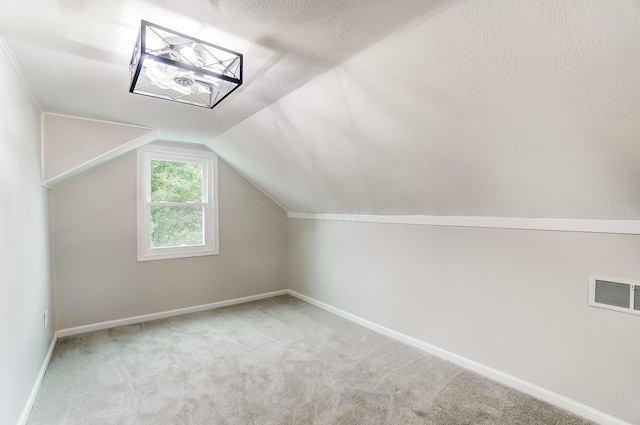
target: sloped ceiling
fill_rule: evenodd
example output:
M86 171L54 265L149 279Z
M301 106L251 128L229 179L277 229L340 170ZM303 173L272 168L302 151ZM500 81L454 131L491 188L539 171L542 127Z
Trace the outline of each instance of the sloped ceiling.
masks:
M640 219L640 3L636 1L477 1L463 2L383 40L242 123L214 141L213 147L282 203L289 211L322 213L405 214L473 216L626 219Z
M403 0L402 5L384 0L285 1L281 0L115 0L103 1L81 0L1 0L0 5L0 31L23 70L25 76L45 111L151 127L202 142L225 131L377 40L422 17L445 11L454 0ZM213 111L145 97L128 93L130 59L142 19L149 21L245 54L244 85Z
M0 1L0 29L45 111L153 127L179 139L205 142L291 212L401 214L640 219L640 4L635 0L545 0L523 3L509 0L413 1L396 2L363 0L287 1L164 0L151 2L118 0L111 2L62 0L46 2ZM245 53L245 85L213 111L132 95L127 92L129 56L140 19L146 19Z

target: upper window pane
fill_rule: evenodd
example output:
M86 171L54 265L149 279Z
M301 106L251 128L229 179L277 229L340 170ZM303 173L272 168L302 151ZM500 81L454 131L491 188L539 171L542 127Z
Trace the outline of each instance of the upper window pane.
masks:
M201 163L195 163L175 161L151 160L151 189L150 194L152 202L203 202L202 196L203 192L203 167Z

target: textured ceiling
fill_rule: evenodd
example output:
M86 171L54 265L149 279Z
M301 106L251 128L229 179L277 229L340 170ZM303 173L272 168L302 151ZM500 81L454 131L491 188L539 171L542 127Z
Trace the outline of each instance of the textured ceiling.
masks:
M0 31L16 58L43 109L47 111L154 127L197 140L206 140L224 131L274 102L363 48L409 23L446 10L454 2L450 0L405 0L401 4L382 0L340 0L318 1L286 0L111 0L107 1L85 0L0 0ZM141 18L242 53L245 57L244 85L212 111L134 95L128 93L128 66Z
M230 130L214 142L212 147L291 211L325 213L401 214L616 219L640 219L640 1L598 1L576 0L519 1L469 0L406 28L371 47Z
M159 128L167 138L205 142L291 212L640 219L640 3L636 0L549 0L373 1L369 0L289 1L97 1L63 0L43 2L0 0L0 30L17 59L44 110ZM245 53L245 85L213 111L128 94L128 58L142 18Z

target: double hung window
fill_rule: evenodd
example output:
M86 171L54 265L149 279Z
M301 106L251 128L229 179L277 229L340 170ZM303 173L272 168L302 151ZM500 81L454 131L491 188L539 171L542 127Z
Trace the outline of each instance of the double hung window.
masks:
M217 156L211 151L153 144L139 149L138 154L138 261L175 258L218 254L217 209Z

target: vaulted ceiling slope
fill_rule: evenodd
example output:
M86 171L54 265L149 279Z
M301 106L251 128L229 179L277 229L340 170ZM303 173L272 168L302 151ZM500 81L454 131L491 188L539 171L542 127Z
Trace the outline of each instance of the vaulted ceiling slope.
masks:
M277 1L273 0L117 0L106 2L80 0L0 1L0 32L13 52L44 111L126 123L152 128L168 139L206 143L291 212L623 219L640 219L640 3L636 0L543 0L532 2L505 0L410 0L399 2L376 0ZM212 111L129 94L127 65L141 18L244 52L246 63L244 86Z
M100 1L78 0L1 0L0 5L0 32L16 58L44 111L150 127L194 141L205 141L223 132L369 45L404 26L447 9L455 0L404 0L400 3L383 0L286 0L118 0ZM244 85L214 111L128 94L129 66L141 18L245 54Z
M468 0L408 27L374 45L231 129L212 143L212 147L291 211L324 213L407 214L516 217L555 217L606 219L640 219L640 2L633 0L599 1L589 0L504 1Z

